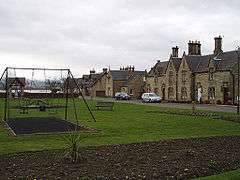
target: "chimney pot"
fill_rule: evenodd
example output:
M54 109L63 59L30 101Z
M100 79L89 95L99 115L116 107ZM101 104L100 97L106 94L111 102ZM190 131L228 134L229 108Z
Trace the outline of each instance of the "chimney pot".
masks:
M188 46L188 54L191 55L201 55L201 46L200 41L196 40L194 41L189 41Z
M219 36L214 38L215 42L215 46L214 53L216 55L222 52L223 52L222 49L222 38L223 37Z
M177 45L176 47L172 47L172 57L178 57L178 49L179 49Z

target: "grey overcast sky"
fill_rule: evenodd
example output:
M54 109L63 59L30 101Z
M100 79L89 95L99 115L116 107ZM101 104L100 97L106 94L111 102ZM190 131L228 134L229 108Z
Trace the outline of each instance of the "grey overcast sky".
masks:
M180 48L180 55L187 50L187 44L189 40L200 40L202 44L202 53L207 54L212 52L214 47L214 36L223 35L223 45L224 51L233 50L240 44L240 35L239 31L240 25L240 0L234 0L229 1L223 0L168 0L166 1L156 0L50 0L0 0L0 52L1 72L6 66L29 67L70 68L77 77L93 68L97 71L102 71L102 68L110 66L111 69L117 69L121 66L133 65L140 70L149 69L153 66L157 59L164 61L168 59L171 52L171 47L178 45Z

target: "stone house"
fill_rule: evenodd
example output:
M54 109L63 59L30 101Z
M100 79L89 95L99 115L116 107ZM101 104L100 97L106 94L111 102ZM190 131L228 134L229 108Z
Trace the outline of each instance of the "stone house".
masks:
M161 75L151 69L148 74L147 81L147 89L152 90L157 87L161 87L161 83L165 85L165 93L159 93L165 100L170 101L185 102L196 101L208 103L229 104L235 103L237 98L237 88L236 88L238 80L237 77L237 69L238 55L236 51L223 52L222 47L222 39L219 35L219 37L215 37L215 46L214 50L212 54L204 55L201 54L201 45L199 41L189 41L188 46L188 55L184 52L182 57L178 58L178 47L173 47L171 56L169 60L163 63L167 63L167 67L165 73ZM164 76L163 81L156 83L153 80L157 78L160 79ZM153 67L156 69L157 64L160 64L164 62L159 62Z
M146 92L154 92L162 97L163 101L165 98L165 92L166 86L165 81L166 75L166 71L168 63L168 61L163 61L162 63L159 59L153 68L152 67L146 78L146 88L145 86Z
M124 85L121 89L121 92L125 92L129 94L130 94L131 97L135 99L140 99L142 94L145 92L145 76L143 72L143 74L139 73L135 73L137 74L132 75L129 77L128 77L127 81L125 81Z
M90 74L86 75L83 75L82 78L78 78L77 81L80 86L80 87L82 90L83 95L88 96L92 95L91 94L91 87L94 82L100 77L102 76L102 73L96 73L95 70L90 70Z
M107 75L108 73L107 68L103 68L103 72L101 73L100 74L97 79L90 84L90 96L93 97L106 97L106 91Z
M139 98L140 94L142 94L144 90L144 77L146 73L145 71L136 71L135 68L130 66L131 67L121 68L119 69L121 70L109 70L107 77L106 90L106 95L109 97L114 97L115 93L118 92L126 92L132 95L133 98Z
M166 88L165 87L166 95L166 100L171 101L177 101L178 99L178 92L177 94L178 88L178 72L181 62L181 58L178 58L178 47L174 47L173 49L172 47L173 52L169 59L166 71L166 76L165 80Z
M7 86L9 92L8 93L9 97L19 98L24 96L24 91L26 88L26 78L22 77L9 77L7 80L7 84L8 88Z
M144 79L144 75L147 73L144 71L135 71L134 67L130 66L125 68L120 68L120 70L111 70L103 69L103 71L93 82L89 84L90 90L89 89L90 94L89 95L93 97L114 97L115 93L118 92L126 92L130 94L134 98L139 98L144 91L145 84Z

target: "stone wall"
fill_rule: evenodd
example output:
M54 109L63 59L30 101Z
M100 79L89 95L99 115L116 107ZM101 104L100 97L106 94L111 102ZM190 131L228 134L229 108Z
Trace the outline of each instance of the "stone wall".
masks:
M169 65L166 71L166 75L165 82L166 82L165 95L166 98L164 98L168 101L177 101L177 82L178 78L177 73L172 62L170 61Z
M205 102L209 101L211 103L227 103L226 100L226 98L228 99L228 104L229 102L230 104L233 99L233 78L230 72L228 71L221 71L217 72L214 72L213 75L213 79L211 80L209 80L209 73L200 73L195 75L195 84L196 90L198 86L201 85L202 89L202 101ZM210 98L209 90L210 88L214 88L215 90L215 96L214 98ZM223 97L226 96L228 96L227 97Z
M106 74L104 75L94 83L94 84L91 88L91 96L94 97L98 96L97 92L102 91L104 91L105 96L104 94L105 97L106 95L106 88L107 76Z
M112 97L114 97L115 93L120 92L121 92L121 88L124 87L125 80L113 80L113 86Z
M152 77L147 77L146 80L146 86L145 90L148 92L154 92L161 97L161 98L166 99L166 75L164 74L162 75L153 77L151 76Z
M143 88L143 87L145 83L143 80L143 77L139 75L137 75L129 81L128 86L128 93L131 94L132 98L136 99L140 99L142 94L143 93L145 92Z
M192 74L185 60L186 59L183 59L181 64L179 68L178 74L178 78L177 95L178 99L177 100L181 102L188 102L192 101Z
M113 97L114 94L113 89L113 81L112 77L110 73L108 73L106 77L106 96L111 97Z

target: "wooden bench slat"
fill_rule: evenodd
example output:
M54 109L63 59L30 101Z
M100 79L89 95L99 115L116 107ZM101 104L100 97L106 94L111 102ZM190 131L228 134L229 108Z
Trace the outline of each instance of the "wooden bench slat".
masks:
M100 107L105 108L110 108L110 110L113 110L114 102L109 102L101 101L97 101L96 106L97 109L102 108Z

